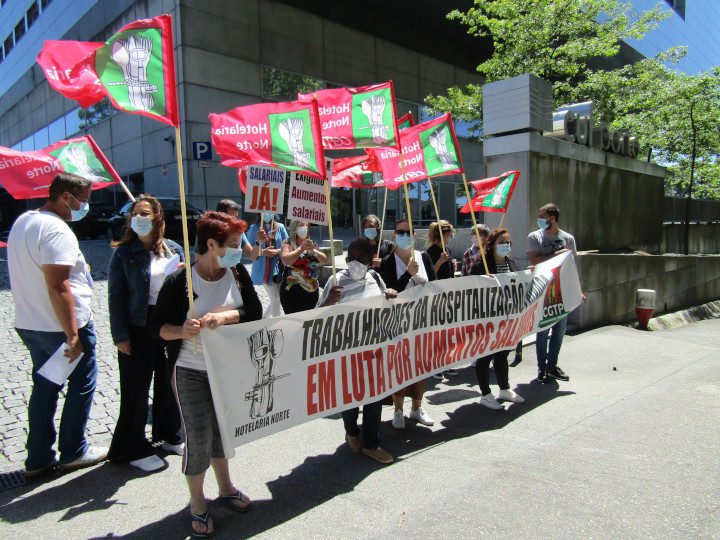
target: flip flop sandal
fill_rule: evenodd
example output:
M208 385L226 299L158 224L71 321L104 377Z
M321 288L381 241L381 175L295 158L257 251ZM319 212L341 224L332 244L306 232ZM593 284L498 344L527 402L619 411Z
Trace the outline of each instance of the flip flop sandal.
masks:
M241 513L249 511L252 507L252 502L248 503L246 506L242 507L237 506L233 501L240 500L238 501L243 502L243 493L239 490L234 494L223 496L218 497L218 500L233 510Z
M206 530L209 530L209 524L210 514L209 510L202 515L196 515L191 513L191 532L193 537L198 538L209 538L214 536L214 532L198 533L192 525L193 522L198 522L203 524L206 526Z

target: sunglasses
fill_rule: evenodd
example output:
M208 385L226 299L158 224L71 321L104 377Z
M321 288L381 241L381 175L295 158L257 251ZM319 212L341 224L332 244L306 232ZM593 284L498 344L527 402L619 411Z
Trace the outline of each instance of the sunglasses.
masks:
M409 235L411 231L407 230L395 230L395 234L399 236L405 235Z

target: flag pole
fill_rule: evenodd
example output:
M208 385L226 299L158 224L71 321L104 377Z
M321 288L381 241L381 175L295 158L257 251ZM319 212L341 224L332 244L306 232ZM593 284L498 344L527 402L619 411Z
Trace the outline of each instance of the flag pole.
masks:
M384 227L384 223L386 211L387 199L387 193L388 189L386 185L384 188L384 199L382 216L381 223L380 232L378 240L378 245L376 257L379 258L380 250L381 248L382 238Z
M503 212L503 214L501 218L500 224L499 224L498 228L502 228L503 221L505 216L506 212Z
M445 253L446 247L444 241L444 235L442 229L441 229L439 213L435 195L434 192L434 187L433 189L431 178L428 178L429 185L434 207L436 214L438 230L441 242L442 250Z
M485 256L484 249L480 236L477 225L476 217L470 197L468 185L464 171L464 167L463 170L462 177L470 211L472 218L474 229L478 242L478 248L481 254L482 259L486 275L490 273L489 272Z
M179 192L180 194L184 250L187 272L186 270L190 318L194 318L194 299L191 275L190 257L189 236L187 225L187 215L185 194L184 181L184 174L182 152L182 141L180 137L180 129L178 124L175 128L176 149L178 164ZM194 336L193 341L193 351L197 355L197 340Z

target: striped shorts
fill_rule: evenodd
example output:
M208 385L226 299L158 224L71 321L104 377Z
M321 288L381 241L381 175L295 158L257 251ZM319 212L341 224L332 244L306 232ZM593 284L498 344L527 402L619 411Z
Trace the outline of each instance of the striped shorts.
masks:
M202 474L209 468L211 458L225 458L207 372L180 367L175 368L175 384L186 440L183 462L183 474L191 476Z

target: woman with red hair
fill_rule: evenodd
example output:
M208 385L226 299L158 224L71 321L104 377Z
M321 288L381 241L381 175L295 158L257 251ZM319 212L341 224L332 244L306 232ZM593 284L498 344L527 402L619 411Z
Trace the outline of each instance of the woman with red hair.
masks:
M240 247L242 236L247 227L245 222L219 212L208 211L197 221L198 250L192 270L192 281L194 293L194 314L191 318L186 285L186 268L180 269L167 278L160 291L149 329L167 341L168 358L175 364L175 386L186 436L183 469L189 487L192 536L205 537L213 534L213 526L203 489L204 477L207 469L212 466L217 480L220 500L233 510L243 512L250 508L251 500L235 487L230 477L228 459L224 452L208 378L200 333L201 329L215 330L221 326L261 319L262 308L247 270L240 262L242 251ZM193 339L198 347L195 353Z

